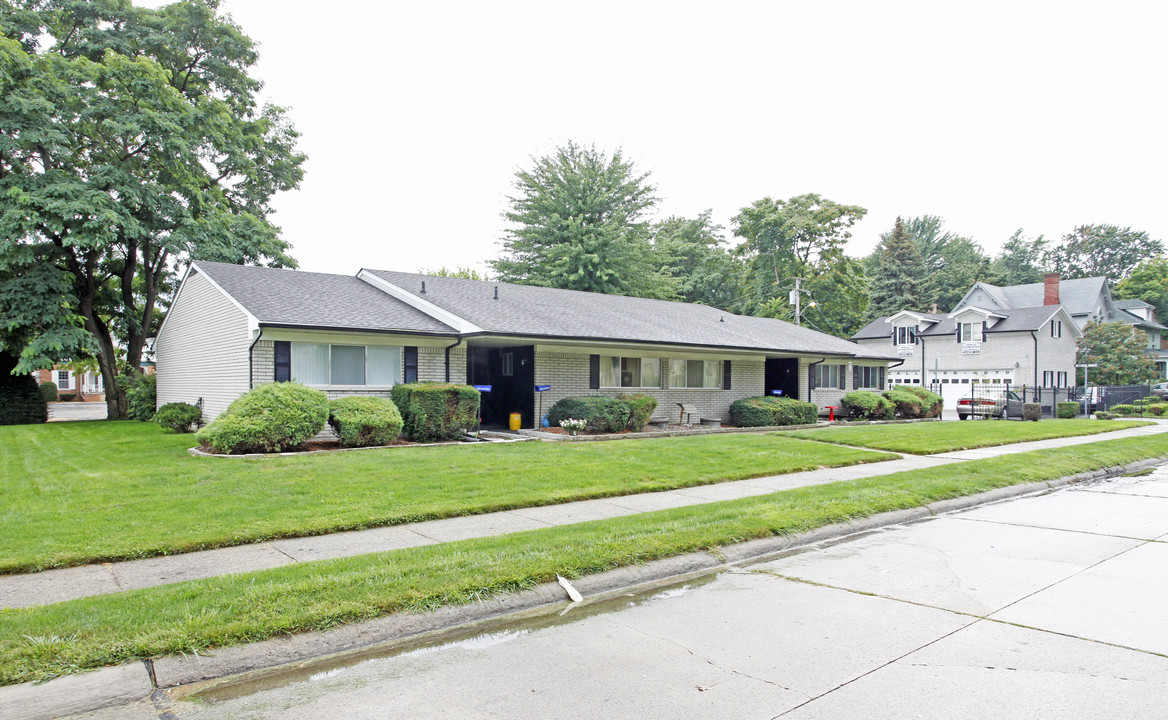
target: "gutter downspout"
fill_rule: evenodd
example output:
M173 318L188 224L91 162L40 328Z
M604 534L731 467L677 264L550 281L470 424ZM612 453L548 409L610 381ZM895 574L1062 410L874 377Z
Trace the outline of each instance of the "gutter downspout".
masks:
M826 361L826 357L813 363L809 363L808 368L808 402L812 402L813 378L813 367Z
M249 346L248 350L249 360L249 390L254 389L253 352L254 347L262 337L263 329L261 325L258 330L257 336Z
M459 333L457 341L453 344L445 348L445 381L449 383L451 378L450 361L450 351L454 348L460 345L463 341L463 336Z
M1033 379L1035 391L1037 393L1038 383L1038 344L1036 331L1032 331L1031 333L1034 344L1034 360Z

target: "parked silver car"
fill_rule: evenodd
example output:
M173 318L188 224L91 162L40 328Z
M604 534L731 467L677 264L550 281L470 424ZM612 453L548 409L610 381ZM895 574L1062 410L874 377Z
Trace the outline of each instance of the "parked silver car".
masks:
M1161 398L1168 398L1168 382L1154 384L1151 388L1151 395Z
M965 397L958 400L956 409L960 420L966 420L972 417L989 417L1005 419L1009 417L1022 417L1023 399L1013 391L1005 392Z

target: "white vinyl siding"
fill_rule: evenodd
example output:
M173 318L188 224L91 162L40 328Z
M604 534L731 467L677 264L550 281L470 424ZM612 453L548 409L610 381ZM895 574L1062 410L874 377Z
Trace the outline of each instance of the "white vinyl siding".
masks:
M188 277L178 297L169 310L167 319L155 345L158 406L171 402L195 403L201 398L203 402L203 418L208 422L218 415L237 397L248 390L248 348L251 342L247 316L200 272Z

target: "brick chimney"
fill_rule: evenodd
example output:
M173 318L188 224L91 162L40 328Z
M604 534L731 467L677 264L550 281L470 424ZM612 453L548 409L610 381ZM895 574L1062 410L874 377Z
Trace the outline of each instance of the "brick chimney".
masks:
M1060 274L1056 273L1047 273L1044 277L1044 305L1056 305L1060 304L1059 291Z

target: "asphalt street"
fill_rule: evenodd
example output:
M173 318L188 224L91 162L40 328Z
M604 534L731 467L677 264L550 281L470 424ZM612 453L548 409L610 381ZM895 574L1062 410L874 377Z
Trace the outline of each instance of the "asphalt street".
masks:
M1125 478L999 503L796 550L780 558L643 594L578 605L564 616L550 615L486 628L431 644L331 659L243 682L191 686L132 705L73 717L140 720L375 718L996 718L1164 718L1168 704L1168 613L1168 467L1145 477Z

